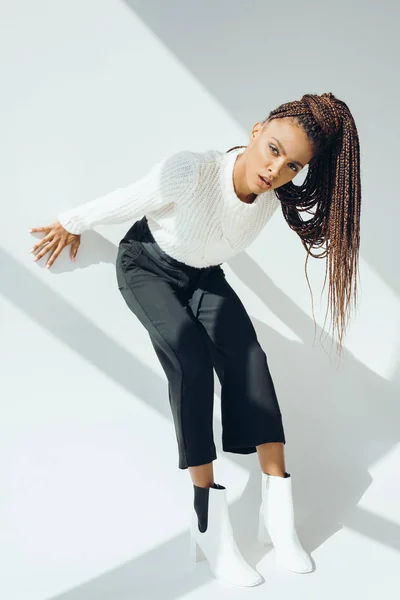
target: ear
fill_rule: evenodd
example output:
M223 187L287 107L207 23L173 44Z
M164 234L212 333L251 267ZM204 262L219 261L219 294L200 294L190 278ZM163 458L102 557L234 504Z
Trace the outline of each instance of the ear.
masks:
M252 128L250 135L250 142L260 134L262 130L263 126L264 125L260 122L256 122Z

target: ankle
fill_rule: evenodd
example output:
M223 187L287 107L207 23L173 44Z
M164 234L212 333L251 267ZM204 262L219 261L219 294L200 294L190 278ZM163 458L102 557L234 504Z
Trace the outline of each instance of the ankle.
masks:
M269 469L268 472L264 471L263 472L265 475L284 478L290 477L290 475L286 472L287 471L283 472L279 470L275 470Z
M205 489L214 487L215 483L213 482L202 483L200 482L197 483L193 482L193 486L200 488L204 488Z

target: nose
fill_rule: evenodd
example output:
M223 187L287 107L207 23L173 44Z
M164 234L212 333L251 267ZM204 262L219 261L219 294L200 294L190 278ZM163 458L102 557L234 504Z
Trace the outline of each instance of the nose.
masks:
M276 180L279 176L280 168L280 166L276 164L275 165L271 165L269 168L269 175L270 175L272 179Z

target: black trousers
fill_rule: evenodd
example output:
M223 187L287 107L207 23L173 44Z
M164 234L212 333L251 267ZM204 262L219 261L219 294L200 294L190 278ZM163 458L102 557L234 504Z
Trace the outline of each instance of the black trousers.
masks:
M183 469L208 463L217 458L213 432L214 368L221 384L222 447L224 451L243 454L255 453L257 445L268 442L285 442L282 417L266 357L258 341L254 327L240 299L226 280L221 265L204 268L191 267L173 258L163 251L154 240L145 217L135 223L120 242L117 260L117 274L118 286L127 305L148 331L153 345L168 380L169 399L178 444L179 468Z

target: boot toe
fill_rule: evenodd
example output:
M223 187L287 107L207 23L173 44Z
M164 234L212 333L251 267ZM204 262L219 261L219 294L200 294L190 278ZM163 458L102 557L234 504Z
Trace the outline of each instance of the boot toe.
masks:
M307 573L313 570L312 562L309 556L304 552L300 553L296 553L285 555L277 553L276 556L276 564L277 564L291 571L298 573Z
M257 585L264 581L263 580L262 576L256 571L250 567L248 568L235 569L235 572L229 571L230 572L222 571L217 571L213 573L216 578L220 580L234 585L246 587L252 587Z

